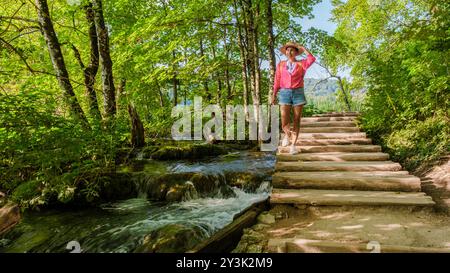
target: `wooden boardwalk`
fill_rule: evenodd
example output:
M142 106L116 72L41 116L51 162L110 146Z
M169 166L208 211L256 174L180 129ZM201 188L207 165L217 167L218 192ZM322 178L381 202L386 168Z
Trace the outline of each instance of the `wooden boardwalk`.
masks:
M279 147L273 182L273 190L270 200L271 207L281 204L287 204L298 207L313 206L382 206L397 207L406 206L416 208L430 207L435 204L431 198L421 191L420 179L403 170L399 163L389 161L389 155L382 152L381 147L377 145L373 145L371 140L356 126L356 120L359 114L353 113L328 113L302 119L299 139L296 145L301 152L295 155L290 155L288 147ZM290 244L292 250L292 240L269 239L269 245L282 244L281 250ZM339 248L332 242L323 242L325 248L339 252ZM397 251L395 245L391 251ZM408 251L414 251L408 247Z

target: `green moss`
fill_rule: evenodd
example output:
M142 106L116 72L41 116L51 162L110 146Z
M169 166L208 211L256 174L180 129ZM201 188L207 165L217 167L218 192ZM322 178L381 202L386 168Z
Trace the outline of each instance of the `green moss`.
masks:
M30 200L37 196L41 194L42 187L42 183L39 181L35 180L31 180L23 183L18 186L13 192L11 197L13 201L17 202L21 202L25 200Z
M190 159L197 159L208 156L213 156L223 154L227 152L227 149L221 146L216 145L212 144L189 144L191 145L179 146L166 146L161 148L157 151L153 153L151 157L158 160L167 160Z

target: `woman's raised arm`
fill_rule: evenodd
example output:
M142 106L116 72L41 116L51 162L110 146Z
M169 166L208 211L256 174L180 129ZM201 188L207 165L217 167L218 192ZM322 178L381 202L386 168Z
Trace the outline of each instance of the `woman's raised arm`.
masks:
M311 52L306 49L306 48L302 46L302 49L307 53L307 57L306 59L301 61L302 67L305 71L306 70L314 63L316 59L312 54Z

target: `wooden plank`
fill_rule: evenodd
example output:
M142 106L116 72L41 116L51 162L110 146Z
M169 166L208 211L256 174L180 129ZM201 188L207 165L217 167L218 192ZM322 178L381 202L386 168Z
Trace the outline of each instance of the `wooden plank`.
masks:
M352 116L346 116L344 117L303 117L301 118L301 122L305 121L306 122L311 122L330 121L356 121L357 118Z
M377 145L329 145L321 146L296 146L297 150L303 153L313 153L336 152L352 152L356 153L361 152L367 153L368 152L382 152L381 146ZM289 153L290 148L289 146L285 147L279 146L277 150L281 153Z
M349 116L353 116L357 117L361 115L360 114L355 112L336 112L334 113L317 114L312 116L315 117L334 117Z
M274 188L270 200L270 204L296 204L322 206L337 206L352 205L363 206L367 205L374 206L432 206L435 204L429 196L427 196L422 192L398 192L376 191L359 191L337 190L317 190L305 189L301 190L289 189L278 189Z
M328 161L318 161L298 162L294 162L277 162L275 166L275 171L279 172L286 171L400 171L402 168L400 164L395 162L389 161L346 161L342 162Z
M327 153L301 153L294 155L279 153L277 155L277 160L280 161L384 161L389 160L389 155L385 153L352 153L332 152Z
M374 250L372 246L368 245L369 242L364 243L358 242L339 242L298 238L286 238L282 239L274 238L268 240L268 248L269 252L282 253L369 253ZM387 245L380 242L379 253L450 253L450 248L426 247L407 246L397 245Z
M308 133L300 132L299 137L299 139L347 139L364 138L366 137L366 133L362 132L338 133L340 132L317 133ZM284 135L285 134L280 135L283 137Z
M364 145L368 145L372 144L372 140L369 138L364 138L342 139L300 139L300 137L297 141L296 145L303 146L310 146L331 145L346 145L355 144Z
M357 127L355 122L351 121L329 121L309 122L302 119L300 122L300 126L303 127Z
M277 188L296 189L311 189L334 190L356 190L379 191L393 191L416 192L421 190L420 178L412 175L408 175L407 171L392 172L386 171L360 172L346 171L348 172L336 171L330 171L326 172L278 172L273 175L272 180L273 187Z
M360 132L360 129L357 127L302 127L300 124L300 133L353 133Z

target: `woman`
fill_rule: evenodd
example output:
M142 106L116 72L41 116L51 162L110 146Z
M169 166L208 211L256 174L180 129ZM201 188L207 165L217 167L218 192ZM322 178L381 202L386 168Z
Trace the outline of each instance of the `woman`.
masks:
M281 110L282 130L284 131L285 135L282 141L282 146L285 147L291 144L290 149L290 154L295 154L299 152L294 148L298 138L300 126L300 122L303 106L307 103L304 92L304 76L307 69L315 62L316 58L305 48L303 46L291 41L282 46L279 50L289 59L286 61L281 61L277 67L273 90L272 104L276 104L276 99L278 94L278 100ZM294 111L294 132L291 132L290 127L290 116L291 106ZM307 58L300 61L296 61L296 56L302 54L303 52L307 52Z

